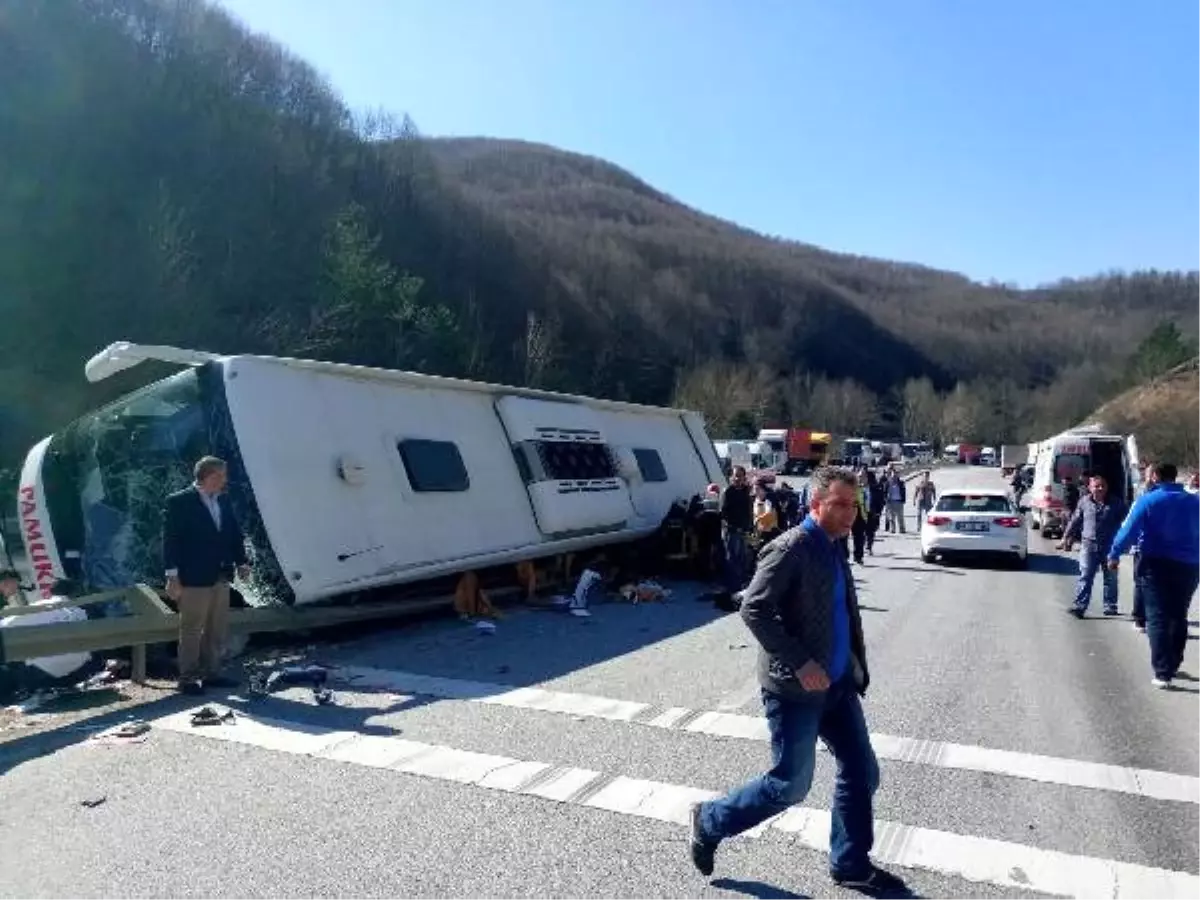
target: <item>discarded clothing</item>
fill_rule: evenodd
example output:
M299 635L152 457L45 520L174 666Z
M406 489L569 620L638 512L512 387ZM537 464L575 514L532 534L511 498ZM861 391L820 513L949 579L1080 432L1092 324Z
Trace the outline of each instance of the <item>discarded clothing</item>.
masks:
M646 580L633 584L628 584L621 588L620 593L626 600L635 604L644 602L663 601L669 598L670 592L657 583L651 580Z
M193 727L200 726L209 726L228 723L233 723L237 720L232 710L226 710L223 714L219 713L211 707L205 706L192 715L190 722Z
M589 606L592 599L602 588L603 579L600 573L592 569L585 569L578 580L575 590L568 605L568 609L571 614L580 617L590 616Z
M315 702L322 705L329 703L332 699L332 693L326 686L329 671L324 666L314 665L290 666L277 669L264 676L262 672L252 675L248 684L251 695L264 696L286 686L305 685L311 686Z

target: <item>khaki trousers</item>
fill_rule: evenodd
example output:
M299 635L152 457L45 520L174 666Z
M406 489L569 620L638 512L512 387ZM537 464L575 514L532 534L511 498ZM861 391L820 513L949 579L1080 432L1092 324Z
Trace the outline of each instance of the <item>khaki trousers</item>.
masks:
M228 582L222 579L215 585L208 587L183 587L179 603L180 627L178 661L180 679L188 679L216 676L220 672L223 652L228 626L230 595Z

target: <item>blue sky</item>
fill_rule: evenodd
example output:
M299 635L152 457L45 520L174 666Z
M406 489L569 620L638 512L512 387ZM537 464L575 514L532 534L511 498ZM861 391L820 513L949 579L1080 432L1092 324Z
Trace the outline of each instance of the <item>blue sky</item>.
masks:
M1192 0L1079 0L983 2L978 0L432 0L221 0L249 28L267 33L316 66L354 108L378 107L410 115L426 135L486 135L542 142L608 159L690 205L763 232L848 252L909 261L1026 285L1115 268L1200 268L1200 106L1197 3Z

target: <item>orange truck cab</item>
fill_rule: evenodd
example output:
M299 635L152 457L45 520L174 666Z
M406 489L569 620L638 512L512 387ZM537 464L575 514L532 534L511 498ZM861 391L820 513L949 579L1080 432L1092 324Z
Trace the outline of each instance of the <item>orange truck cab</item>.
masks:
M804 473L822 465L827 462L833 439L831 434L803 428L773 428L760 431L757 439L770 448L771 467L787 475Z

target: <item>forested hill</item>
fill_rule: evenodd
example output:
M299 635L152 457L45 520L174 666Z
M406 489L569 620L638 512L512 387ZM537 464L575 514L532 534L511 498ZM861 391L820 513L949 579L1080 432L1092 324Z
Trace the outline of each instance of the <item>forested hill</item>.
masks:
M979 428L985 406L994 433L1074 422L1118 386L1133 348L1162 320L1196 331L1196 273L1138 273L1021 292L918 266L841 255L762 236L687 208L611 164L545 147L497 140L422 140L411 123L354 115L308 65L201 0L0 0L0 461L11 464L33 439L150 373L135 373L95 387L83 383L82 362L115 338L232 351L300 354L663 403L676 399L702 408L718 429L788 418L833 428L864 426L899 413L901 395L928 397L962 382L945 429Z

